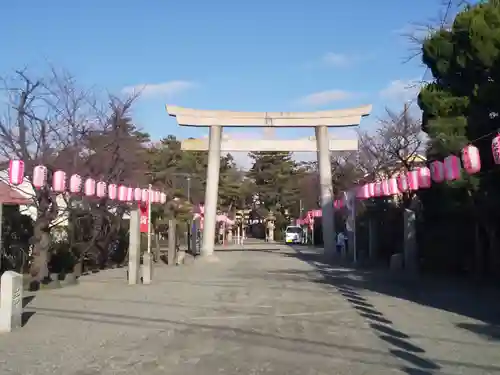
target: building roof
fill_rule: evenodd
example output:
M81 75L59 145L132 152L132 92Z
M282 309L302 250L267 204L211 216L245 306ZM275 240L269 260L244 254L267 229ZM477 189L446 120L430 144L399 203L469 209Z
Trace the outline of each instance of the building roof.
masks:
M0 203L3 204L26 205L33 203L30 198L24 196L20 193L5 183L0 181Z

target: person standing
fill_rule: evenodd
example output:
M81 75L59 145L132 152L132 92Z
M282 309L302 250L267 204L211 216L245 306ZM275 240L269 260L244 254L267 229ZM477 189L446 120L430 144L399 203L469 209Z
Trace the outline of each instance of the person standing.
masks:
M343 255L345 254L346 246L346 242L347 238L343 232L339 232L337 236L337 250L339 254Z

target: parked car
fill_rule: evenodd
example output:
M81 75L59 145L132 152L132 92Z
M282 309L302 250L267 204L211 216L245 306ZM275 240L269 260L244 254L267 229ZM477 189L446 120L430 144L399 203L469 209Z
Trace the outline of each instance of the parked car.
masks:
M285 232L285 243L299 244L302 243L303 231L301 227L297 226L287 226Z

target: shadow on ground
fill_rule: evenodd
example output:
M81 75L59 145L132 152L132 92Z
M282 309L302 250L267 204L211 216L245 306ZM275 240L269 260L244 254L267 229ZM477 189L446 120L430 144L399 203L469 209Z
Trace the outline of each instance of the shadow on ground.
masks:
M94 311L65 310L46 308L36 308L37 314L49 316L54 318L113 325L119 327L141 326L150 328L155 327L165 329L171 326L181 330L182 335L195 334L201 330L206 332L211 331L217 338L233 342L237 344L249 344L253 346L270 345L276 349L289 351L294 349L294 343L301 343L300 354L308 353L331 358L332 349L339 349L358 354L357 362L378 365L385 363L363 358L363 354L387 355L385 351L377 348L370 348L310 340L302 338L292 338L270 333L259 332L251 329L229 327L225 325L203 324L191 321L183 321L145 317L141 317L123 314L106 313ZM409 365L400 368L406 373L412 375L424 375L433 374L440 369L439 365L432 361L425 359L423 350L399 337L408 337L405 334L389 327L378 327L375 322L372 328L379 332L381 337L394 345L388 354L401 359ZM443 364L472 369L478 369L487 372L493 371L500 371L500 366L487 366L447 360L441 360ZM380 311L374 314L380 316Z
M35 313L36 312L31 310L29 311L23 310L21 318L21 325L24 326L27 324L30 319ZM26 309L33 300L36 297L33 295L23 297L22 304L23 309Z
M362 290L367 290L465 316L483 322L479 324L457 323L457 328L470 331L491 340L500 340L500 292L492 288L484 288L449 281L426 279L412 279L396 277L387 271L349 268L335 266L334 262L325 262L323 256L316 251L311 251L306 248L292 247L293 252L282 252L283 256L294 257L315 266L315 271L295 271L291 270L270 272L269 276L273 277L297 279L306 277L316 282L333 286L369 324L380 339L388 344L390 353L401 360L406 364L401 370L408 374L432 374L440 371L440 365L426 358L425 350L411 342L411 337L395 328L392 322L388 319L362 296L357 291ZM500 370L493 366L490 370Z
M335 268L335 262L325 263L321 254L304 249L293 247L294 252L282 253L286 256L296 257L314 266L322 276L322 282L332 285L347 285L355 288L368 290L413 302L422 305L454 313L483 322L474 327L459 326L464 329L481 331L481 327L488 326L499 328L500 322L500 289L491 286L475 285L464 281L436 279L430 277L414 278L400 277L401 275L392 274L387 270L375 270L356 268L351 266ZM498 337L498 332L494 336Z

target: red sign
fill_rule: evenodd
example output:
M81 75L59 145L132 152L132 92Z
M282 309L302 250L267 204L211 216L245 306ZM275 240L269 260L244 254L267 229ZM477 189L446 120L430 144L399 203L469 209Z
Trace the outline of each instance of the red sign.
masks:
M140 232L143 233L148 233L148 206L147 202L145 202L139 204L140 218Z

